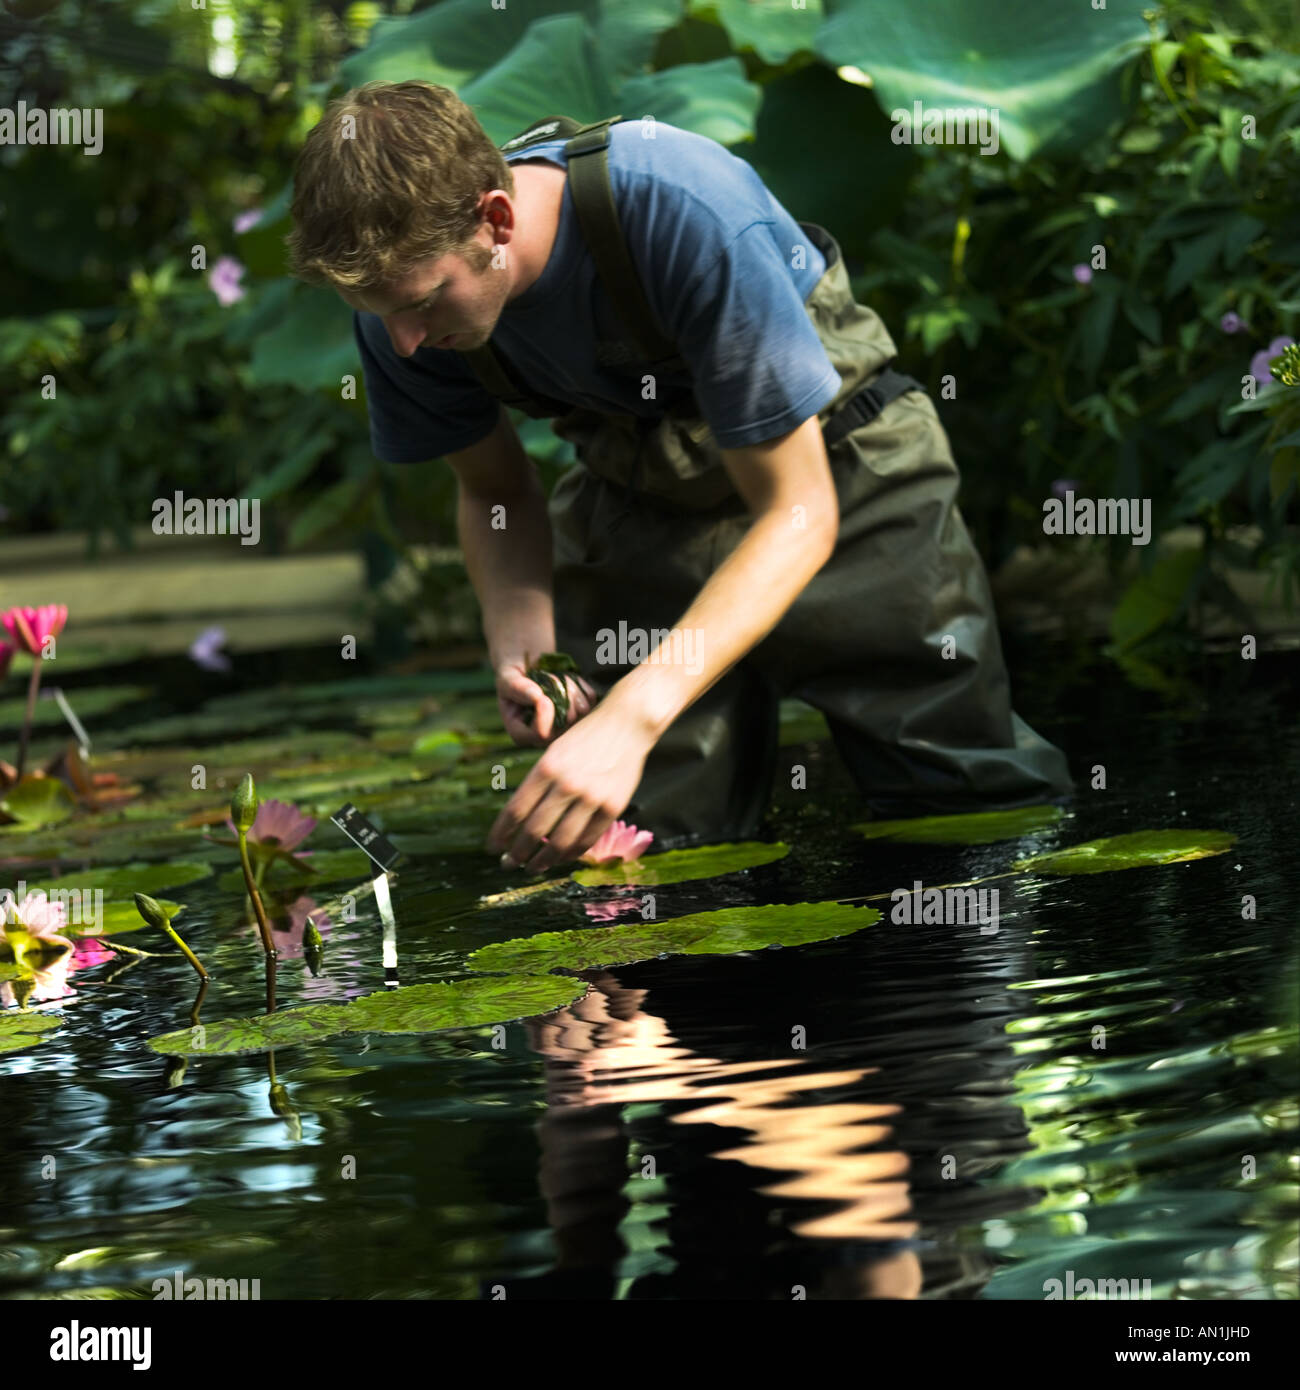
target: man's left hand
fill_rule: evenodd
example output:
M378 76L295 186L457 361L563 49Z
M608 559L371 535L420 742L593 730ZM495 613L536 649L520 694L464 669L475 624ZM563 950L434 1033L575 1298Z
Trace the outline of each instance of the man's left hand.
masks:
M645 761L654 742L646 730L612 704L602 704L552 742L497 818L488 836L487 848L506 852L512 864L538 874L555 864L575 860L596 841L628 805L641 779Z

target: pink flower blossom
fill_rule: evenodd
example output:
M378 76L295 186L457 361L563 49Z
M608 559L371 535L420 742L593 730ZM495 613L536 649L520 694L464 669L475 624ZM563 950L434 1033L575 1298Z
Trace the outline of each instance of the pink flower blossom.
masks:
M63 900L51 901L43 891L29 892L19 904L11 892L7 891L1 905L5 910L4 919L43 945L60 949L70 949L74 943L60 933L66 928L67 903Z
M36 657L41 656L47 638L57 636L63 629L67 619L67 606L50 604L40 607L14 607L0 614L0 621L16 648Z
M210 287L223 306L227 307L243 298L247 292L238 284L245 272L245 266L234 257L223 255L214 264L209 274L208 281Z
M1221 316L1220 325L1221 331L1227 334L1236 334L1244 326L1243 321L1235 312L1229 311Z
M1077 263L1072 269L1072 273L1073 277L1077 283L1085 285L1090 283L1093 278L1093 272L1090 266L1085 263Z
M246 210L238 214L233 220L232 226L236 234L242 234L260 222L263 214L262 209L255 208Z
M616 820L581 857L582 862L595 865L613 861L629 861L638 859L654 840L653 832L638 830L635 826Z
M309 836L318 823L317 819L303 814L292 804L269 798L260 803L256 816L247 836L249 842L292 852ZM239 833L229 816L225 822L233 834Z

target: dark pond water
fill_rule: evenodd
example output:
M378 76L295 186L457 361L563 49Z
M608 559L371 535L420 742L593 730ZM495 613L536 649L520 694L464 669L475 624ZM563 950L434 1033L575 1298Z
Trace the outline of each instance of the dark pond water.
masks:
M1128 687L1112 667L1079 650L1018 655L1018 708L1067 750L1081 786L1064 821L1027 839L973 847L904 845L856 836L854 798L829 745L787 747L836 788L828 795L783 791L762 837L791 843L786 860L731 877L656 889L659 919L726 905L824 900L997 874L1029 852L1150 827L1226 829L1240 838L1226 855L1104 875L1002 879L999 929L879 923L841 940L729 957L676 957L596 972L586 1001L540 1021L507 1024L501 1049L486 1028L422 1036L353 1036L256 1055L191 1059L183 1075L144 1040L186 1024L196 982L183 960L113 958L74 975L61 1030L40 1046L1 1057L0 1292L10 1297L146 1297L157 1278L259 1279L261 1297L788 1299L799 1286L811 1297L1043 1298L1048 1279L1149 1279L1151 1298L1287 1298L1296 1270L1297 780L1300 738L1294 715L1295 657L1207 659L1195 696L1173 706ZM592 924L585 905L620 897L586 889L474 913L476 898L514 884L475 848L493 813L473 803L374 813L409 849L394 891L402 982L460 978L467 950L491 941ZM217 976L202 1007L205 1021L261 1010L261 962L238 895L206 882L165 894L188 903L183 924ZM313 979L290 939L278 976L281 1003L344 998L385 988L374 902L329 929L324 973ZM99 721L104 747L206 746L204 727L155 704ZM280 728L348 727L355 710L344 700L319 718L287 692ZM188 786L179 760L148 783L159 796ZM299 804L367 804L364 787L299 800ZM10 865L40 844L8 833L0 842ZM399 715L371 712L370 732L403 731ZM143 668L106 678L149 686L159 672ZM215 715L206 728L227 747L236 734ZM1094 763L1107 768L1107 790L1089 788ZM270 1068L289 1102L270 1100Z

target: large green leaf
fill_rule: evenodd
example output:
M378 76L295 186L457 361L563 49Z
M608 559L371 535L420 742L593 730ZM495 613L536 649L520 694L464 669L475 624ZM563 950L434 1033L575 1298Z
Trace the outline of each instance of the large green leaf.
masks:
M250 359L249 374L261 389L270 386L290 386L303 390L326 388L339 391L345 373L359 378L359 367L353 329L352 311L332 290L296 283L286 297L286 305L277 323L257 338Z
M44 1035L58 1028L62 1022L62 1018L34 1012L6 1012L0 1013L0 1053L13 1051L30 1046L44 1040Z
M1020 860L1013 866L1015 870L1065 874L1088 874L1195 860L1222 854L1236 842L1236 834L1215 830L1168 829L1136 832L1088 842Z
M416 985L365 997L347 1005L319 1004L241 1019L225 1020L152 1038L148 1045L156 1051L173 1055L212 1055L254 1051L316 1041L346 1033L423 1033L488 1025L541 1014L572 1003L586 992L586 982L545 977L510 976Z
M1171 621L1181 611L1204 560L1201 550L1188 548L1169 552L1157 558L1149 570L1137 577L1121 597L1110 616L1110 636L1121 652L1131 649Z
M1009 810L872 821L854 825L853 829L870 839L891 839L909 843L979 845L1036 833L1054 825L1065 817L1065 811L1058 806L1038 805Z
M572 874L573 880L584 886L644 885L656 886L719 876L779 860L789 853L789 845L782 843L745 842L734 844L720 844L667 852L634 861L604 865L578 870Z
M794 946L847 935L879 921L880 911L830 902L728 908L657 922L639 922L611 928L546 933L481 947L469 957L468 965L477 970L533 973L558 969L575 971L612 966L674 954L729 954L774 946Z
M1044 4L1037 0L930 0L924 5L902 5L893 0L844 0L826 21L815 40L816 51L833 66L853 65L869 75L885 113L901 108L910 112L918 99L926 109L997 108L1001 149L1021 161L1050 146L1059 151L1077 149L1102 133L1124 109L1117 73L1146 46L1150 30L1142 15L1150 0L1110 0L1104 11L1087 4Z
M890 141L890 121L867 88L841 80L822 64L813 64L764 84L753 143L738 146L733 152L751 162L778 200L798 220L816 223L831 231L847 258L869 260L871 239L880 228L889 226L899 215L917 158L910 148ZM807 112L817 111L818 158L809 158ZM824 721L817 737L825 736Z
M812 50L823 16L822 0L807 0L800 8L780 0L776 3L756 4L751 0L690 0L689 9L692 16L706 17L716 15L734 48L739 51L752 49L763 62L773 66L781 66L796 53Z

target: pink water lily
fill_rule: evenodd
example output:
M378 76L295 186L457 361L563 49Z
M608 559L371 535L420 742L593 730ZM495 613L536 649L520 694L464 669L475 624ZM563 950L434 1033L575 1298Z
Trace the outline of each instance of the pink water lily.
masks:
M305 815L291 804L274 799L260 801L256 816L247 834L249 844L278 849L291 853L311 834L318 822L316 818ZM228 817L226 823L232 833L237 834L233 821Z
M635 826L616 820L581 857L582 862L594 865L615 861L630 861L638 859L654 840L653 832L639 830Z
M41 657L47 638L57 636L64 628L67 618L67 606L51 604L39 607L14 607L0 614L0 621L16 648L36 657Z
M51 901L43 891L28 892L20 904L9 892L0 904L4 909L5 933L15 947L15 954L34 945L62 950L72 948L74 942L60 934L66 927L67 904L63 900ZM24 942L22 932L34 940Z

